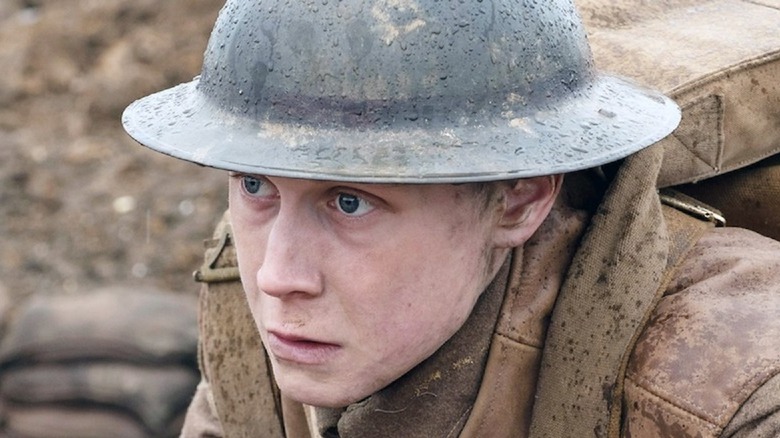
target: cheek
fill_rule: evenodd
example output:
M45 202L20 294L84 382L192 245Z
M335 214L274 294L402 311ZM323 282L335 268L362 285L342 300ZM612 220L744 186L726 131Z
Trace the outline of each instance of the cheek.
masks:
M398 259L386 255L383 259L388 276L375 280L376 288L370 295L371 299L365 299L362 308L349 313L363 315L373 315L372 320L363 321L363 333L374 333L374 339L369 341L382 349L382 356L407 357L413 366L431 354L456 332L466 320L478 298L486 285L483 250L478 243L453 246L450 242L444 247L448 249L439 251L424 247L430 242L424 239L416 241L422 246Z

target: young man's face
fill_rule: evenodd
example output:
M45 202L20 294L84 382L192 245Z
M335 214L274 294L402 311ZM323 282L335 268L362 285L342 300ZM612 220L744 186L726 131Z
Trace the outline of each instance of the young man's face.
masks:
M492 242L497 214L482 211L486 201L468 185L412 185L356 184L242 175L230 175L230 209L241 275L250 308L270 357L277 382L287 397L312 405L337 407L355 402L386 386L433 353L463 325L476 301L501 264L487 261L506 254L506 249L496 250Z

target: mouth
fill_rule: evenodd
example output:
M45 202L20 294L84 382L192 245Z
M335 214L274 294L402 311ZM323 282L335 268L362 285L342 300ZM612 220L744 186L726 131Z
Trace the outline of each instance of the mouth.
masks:
M267 341L268 345L265 345L268 349L278 361L286 362L305 365L318 365L323 364L335 356L342 347L336 344L318 341L289 334L273 331L268 331Z

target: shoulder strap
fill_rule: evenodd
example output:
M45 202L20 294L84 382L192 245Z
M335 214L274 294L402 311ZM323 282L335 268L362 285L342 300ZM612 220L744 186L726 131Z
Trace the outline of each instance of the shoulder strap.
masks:
M232 242L229 219L226 215L216 229L214 239L207 241L204 266L194 274L196 281L203 282L200 299L200 328L199 355L202 374L210 384L218 417L226 437L284 437L280 396L274 381L265 351L248 307L238 273L235 251Z
M654 188L641 182L654 177L660 166L662 151L658 148L650 148L626 160L595 215L569 270L555 306L545 342L531 425L530 436L535 438L573 436L619 437L625 368L634 343L662 295L677 265L700 237L713 224L708 220L702 220L680 210L682 201L674 208L662 205Z

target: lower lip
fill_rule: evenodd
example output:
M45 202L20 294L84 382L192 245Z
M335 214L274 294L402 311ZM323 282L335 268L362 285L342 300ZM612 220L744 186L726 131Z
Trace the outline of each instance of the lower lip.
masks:
M318 365L326 362L334 356L340 348L338 345L304 340L295 340L288 338L269 332L267 337L268 341L267 347L277 360L308 365Z

